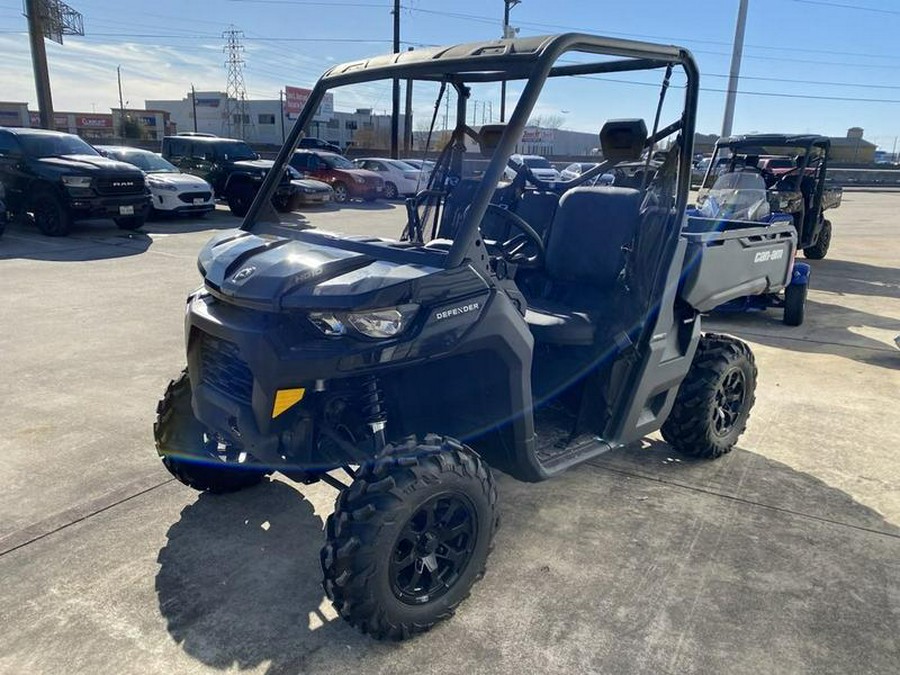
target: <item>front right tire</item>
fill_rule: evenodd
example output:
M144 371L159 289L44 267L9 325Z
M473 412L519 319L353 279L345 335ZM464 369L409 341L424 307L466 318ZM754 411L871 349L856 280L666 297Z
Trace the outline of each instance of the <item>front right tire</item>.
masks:
M232 214L237 217L242 218L247 214L254 199L256 194L256 189L250 185L237 185L230 188L227 194L227 203Z
M201 422L194 415L191 404L191 385L188 373L185 369L176 380L171 381L157 407L157 417L153 430L157 450L166 469L180 482L196 490L214 493L226 493L240 490L261 482L266 474L264 470L248 464L244 465L234 462L225 464L225 460L234 458L227 448L220 448L220 444L208 434Z
M400 445L388 445L378 458L360 468L352 485L341 493L326 526L327 540L321 554L325 592L340 615L361 631L379 639L401 640L426 631L451 615L468 595L474 583L482 577L498 522L496 486L489 468L474 451L452 439L428 434L420 444L413 438Z

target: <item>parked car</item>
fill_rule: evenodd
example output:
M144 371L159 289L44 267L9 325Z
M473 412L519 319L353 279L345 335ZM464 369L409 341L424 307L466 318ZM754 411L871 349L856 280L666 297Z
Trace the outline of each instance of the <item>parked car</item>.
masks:
M110 217L120 229L135 230L143 225L150 207L150 196L143 173L132 165L104 157L78 136L59 132L36 129L0 127L0 181L5 185L7 208L16 215L31 214L35 224L42 233L49 236L65 236L75 220L97 217Z
M301 149L318 150L335 153L336 154L343 154L340 148L337 144L330 143L321 139L312 137L303 137L299 142L297 147Z
M367 201L373 201L384 194L384 182L380 176L374 172L358 168L349 160L338 154L320 151L296 150L290 161L290 166L302 173L329 184L334 192L334 201L344 203L352 199L361 199Z
M264 178L273 165L272 161L263 159L243 140L207 136L179 136L165 136L162 143L162 156L184 172L198 176L212 185L215 197L226 201L234 216L242 217L246 214ZM280 212L291 211L300 196L300 187L293 184L289 173L285 172L271 203Z
M411 165L416 168L422 170L427 170L429 173L432 172L435 166L435 162L430 160L418 159L402 159L401 161Z
M395 199L401 195L406 196L413 195L428 185L428 173L403 161L384 158L363 158L354 160L354 164L359 168L374 172L384 180L384 198L389 199Z
M560 173L550 163L547 159L541 156L514 154L510 156L510 161L515 164L523 164L528 167L533 175L539 180L550 183L554 183L560 180ZM504 177L508 180L513 180L517 172L508 165L504 171Z
M0 236L4 232L9 221L9 217L5 200L5 190L4 183L0 180Z
M296 198L297 205L319 205L331 202L334 198L334 192L330 185L322 181L314 179L298 171L292 167L288 166L287 170L291 178L291 183L299 188Z
M151 207L153 212L177 215L191 215L204 216L215 208L215 202L211 185L200 177L184 173L155 152L124 146L94 146L104 156L134 165L145 173L146 181L152 197Z
M599 165L595 162L576 162L570 164L560 172L560 179L567 181L580 177L585 172Z

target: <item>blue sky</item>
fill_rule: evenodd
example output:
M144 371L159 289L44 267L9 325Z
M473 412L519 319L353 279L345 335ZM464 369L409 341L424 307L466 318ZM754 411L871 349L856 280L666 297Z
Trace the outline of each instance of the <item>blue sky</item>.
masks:
M329 64L391 50L391 0L337 0L318 2L303 0L155 0L148 2L100 0L70 0L70 5L83 13L86 36L67 38L63 47L47 42L56 109L105 112L118 103L114 68L121 63L126 99L138 106L147 98L181 98L192 82L201 90L223 90L225 83L221 33L232 25L245 32L247 90L252 98L276 98L284 84L310 86ZM894 0L750 0L741 85L734 125L735 132L794 131L843 135L849 126L864 126L867 138L890 150L900 130L900 2ZM701 68L700 132L719 132L738 0L525 0L512 10L511 23L524 35L576 30L683 45L693 51ZM402 36L405 47L489 39L500 35L503 2L499 0L402 0ZM29 51L21 0L0 0L0 50L5 56L0 99L26 102L36 108ZM603 111L609 97L584 85L577 96L581 106ZM349 109L362 103L386 108L388 100L376 92L370 101L336 95L337 109ZM560 89L546 111L573 109L571 90ZM647 98L649 88L635 85L616 88L615 98ZM595 122L574 111L563 123L568 128L593 130Z

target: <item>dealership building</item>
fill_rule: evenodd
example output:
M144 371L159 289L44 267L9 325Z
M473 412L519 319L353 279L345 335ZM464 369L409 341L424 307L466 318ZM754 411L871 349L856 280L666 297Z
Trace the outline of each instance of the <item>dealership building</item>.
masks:
M105 139L114 140L122 137L122 121L123 115L130 123L138 125L141 138L148 140L157 140L168 134L174 134L177 130L167 113L160 110L114 109L109 113L87 113L54 111L53 126L58 131L75 134L92 141ZM0 126L40 128L40 117L38 111L29 110L27 102L0 102Z

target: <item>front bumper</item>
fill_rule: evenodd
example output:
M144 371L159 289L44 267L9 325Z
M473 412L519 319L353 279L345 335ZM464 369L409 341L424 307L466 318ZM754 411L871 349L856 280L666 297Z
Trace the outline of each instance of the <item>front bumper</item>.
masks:
M363 184L353 183L348 185L348 193L351 199L376 199L382 197L384 193L384 188L383 184L377 184L367 183Z
M67 200L69 207L75 216L80 218L93 217L107 217L112 218L138 216L145 216L150 207L150 194L134 195L78 197L69 195Z
M208 213L216 207L211 191L176 192L172 191L154 191L152 198L153 208L158 211L173 213Z

